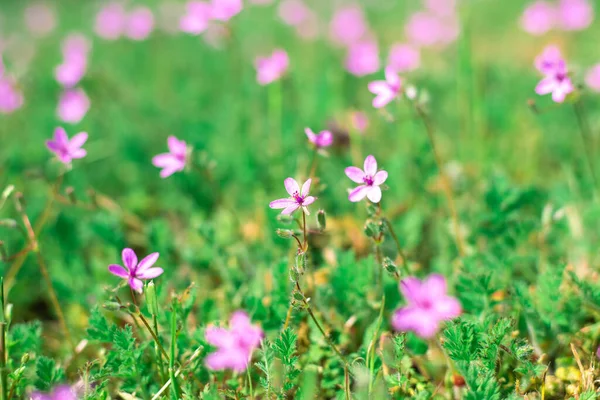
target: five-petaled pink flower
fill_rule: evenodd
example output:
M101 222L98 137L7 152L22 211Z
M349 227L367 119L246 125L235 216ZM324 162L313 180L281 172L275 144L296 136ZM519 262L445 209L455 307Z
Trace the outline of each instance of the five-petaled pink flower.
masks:
M188 154L188 147L185 141L179 140L173 136L169 136L167 141L169 153L163 153L153 157L152 161L153 165L159 168L162 168L160 175L162 178L166 178L176 172L184 170L187 162Z
M124 266L113 264L109 265L108 269L112 274L124 279L127 279L129 286L135 291L142 294L143 285L142 280L153 279L163 274L164 270L158 267L153 267L159 257L159 252L152 253L144 258L138 263L138 259L137 256L133 250L129 248L125 248L122 252L122 259Z
M377 43L373 40L368 39L353 43L349 46L345 62L345 67L347 71L356 76L363 76L375 73L380 69L379 51Z
M56 387L55 387L51 393L46 394L36 391L31 394L31 400L78 400L78 395L74 389L67 385L61 385Z
M127 14L122 4L115 1L107 4L100 10L96 16L95 26L95 30L98 36L108 40L116 40L123 34L127 23Z
M432 274L422 281L414 277L409 277L401 281L400 286L400 290L407 301L407 305L395 311L391 321L393 328L399 331L413 331L420 337L425 339L433 337L439 329L440 323L458 317L461 313L461 305L457 299L448 295L446 281L442 275L436 274Z
M536 57L534 65L542 74L548 74L553 72L561 62L564 62L562 54L559 48L553 45L550 45L545 48L541 54Z
M417 69L420 65L420 51L412 46L407 44L395 44L390 50L388 61L388 65L395 71L399 73L411 71Z
M315 134L310 128L305 128L305 133L310 141L315 147L319 148L323 148L331 146L333 142L333 135L331 131L327 130L322 130L319 134Z
M316 199L314 196L308 196L312 180L310 178L303 184L301 190L299 185L295 179L289 177L284 180L284 183L286 190L290 196L289 198L284 198L272 201L269 205L270 208L275 209L283 209L282 214L291 214L301 207L308 216L309 212L307 206L313 203Z
M262 329L256 325L252 325L249 317L244 311L238 311L233 313L230 319L230 329L212 326L208 327L205 332L205 338L208 343L218 348L217 350L207 356L205 362L207 367L212 370L221 370L230 369L238 373L246 370L250 361L254 349L258 348L264 335Z
M366 157L364 164L364 171L357 167L352 166L345 169L345 173L350 179L356 183L360 183L361 185L350 191L348 199L352 202L358 202L367 197L372 203L377 203L381 200L382 194L381 188L379 186L385 182L388 176L387 172L383 170L379 171L377 169L377 162L374 156L370 155Z
M569 76L569 72L567 68L566 63L562 58L556 59L549 58L544 61L541 61L538 67L544 74L545 76L538 84L535 89L536 93L540 95L544 95L552 93L552 100L558 103L562 103L568 94L574 91L574 86Z
M591 4L588 0L560 0L558 8L560 20L560 25L563 30L572 31L584 30L593 22L594 16L594 11Z
M140 6L133 9L126 18L125 34L129 39L140 41L145 39L150 35L154 28L154 16L152 12L148 7Z
M81 132L69 139L65 131L62 127L57 127L54 132L54 139L46 141L46 145L49 150L54 153L61 162L68 165L73 159L80 159L86 156L87 154L86 150L81 148L84 145L88 138L88 134L85 132Z
M380 108L384 107L400 94L402 80L394 71L392 67L388 66L385 70L385 81L374 81L369 83L368 87L369 91L376 95L372 103L374 108Z
M341 45L349 46L357 42L364 37L368 29L364 17L362 9L358 6L352 5L336 10L334 15L330 23L330 35L333 41Z
M527 32L533 35L542 35L555 27L558 15L556 7L551 3L542 0L538 0L531 4L525 9L521 18L521 27Z
M281 78L287 70L289 65L289 59L287 53L283 50L278 49L274 51L270 57L258 57L255 62L255 66L257 71L257 80L260 85L266 85L275 81Z

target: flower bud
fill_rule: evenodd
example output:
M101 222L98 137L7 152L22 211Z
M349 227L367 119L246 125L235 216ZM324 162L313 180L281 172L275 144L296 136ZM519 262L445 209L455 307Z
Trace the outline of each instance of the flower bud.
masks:
M286 229L278 229L277 228L276 233L279 237L286 239L289 239L293 237L294 232L292 230Z
M158 315L158 304L155 283L152 281L147 284L145 292L146 299L148 310L153 316Z
M21 358L21 363L22 365L27 363L28 362L30 358L30 354L29 353L25 353Z
M111 311L117 311L121 309L122 307L119 303L115 302L106 302L103 304L103 308L104 308Z
M303 274L305 270L307 265L307 261L306 254L305 252L301 252L296 255L296 260L295 267L299 274Z
M389 257L385 257L383 261L383 268L388 272L391 274L393 274L397 273L397 267L393 261Z
M371 221L368 221L365 225L364 230L365 234L369 237L374 237L377 235L378 231L376 224Z
M299 280L300 276L300 275L296 269L297 268L290 268L289 271L289 276L291 281L295 283L296 282Z
M326 229L326 215L324 210L319 210L317 213L317 220L319 229L322 231Z
M0 219L0 226L5 227L11 229L13 229L17 228L17 221L13 219L8 218L6 219Z
M5 202L14 190L16 188L12 185L10 185L5 188L0 196L0 208L2 208Z

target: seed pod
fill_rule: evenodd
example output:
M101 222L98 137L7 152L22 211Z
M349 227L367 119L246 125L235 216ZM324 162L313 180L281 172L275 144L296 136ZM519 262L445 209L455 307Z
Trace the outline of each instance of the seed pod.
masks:
M158 304L155 284L152 280L147 286L145 292L147 304L148 309L151 314L155 316L158 315Z
M277 229L276 232L277 235L282 238L287 239L292 238L294 233L292 230L284 229Z
M296 261L295 265L296 269L299 274L303 274L306 269L307 263L306 253L305 252L301 252L296 255Z
M385 257L385 258L383 261L383 268L388 272L392 274L396 273L397 271L397 267L393 261L389 257Z
M322 231L326 229L326 215L324 210L319 210L317 213L317 220L319 228Z
M369 237L374 237L377 235L378 231L376 224L371 221L368 221L365 225L364 230L365 234Z
M103 308L104 308L111 311L117 311L121 309L122 307L119 303L115 302L106 302L103 304Z
M289 276L291 281L295 283L296 282L299 280L300 275L296 269L297 268L290 268L289 271Z

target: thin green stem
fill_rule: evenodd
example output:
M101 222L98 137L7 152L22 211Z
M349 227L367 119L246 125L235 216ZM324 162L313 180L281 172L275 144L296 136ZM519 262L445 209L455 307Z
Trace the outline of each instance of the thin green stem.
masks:
M402 264L404 272L406 276L410 276L410 272L408 264L408 260L402 246L396 233L391 223L387 218L383 217L382 220L386 224L391 235L396 245L399 254L402 259Z
M175 372L175 363L176 341L176 327L177 315L175 307L173 307L171 318L171 343L170 348L169 369L169 373L172 384L171 386L174 399L180 399L180 393L179 386L176 379Z
M316 172L317 164L317 159L318 148L315 146L314 150L312 154L309 170L309 173L308 178L311 179L313 178Z
M5 341L6 337L6 326L7 324L5 316L5 305L4 282L4 278L0 276L0 400L7 400L7 375L6 360L7 356L6 351L6 345Z
M305 252L307 251L307 229L306 218L306 214L304 210L302 210L303 224L303 240L302 251Z
M138 311L138 315L140 319L152 337L156 345L160 350L161 354L165 357L166 360L170 360L170 357L168 356L159 339L153 330L150 326L148 322L141 312L142 311Z
M254 400L253 386L252 381L250 370L250 368L247 368L247 376L249 388L250 399L253 400Z
M161 380L164 380L165 378L164 364L162 354L164 351L160 343L155 343L155 351L159 366ZM156 335L156 338L159 339L158 336L159 331L158 330L158 325L157 316L153 314L152 316L153 326L154 331Z
M590 172L593 181L595 194L598 195L599 186L594 164L593 143L591 143L591 134L590 129L584 114L584 110L580 99L572 104L577 121L584 151L585 156Z

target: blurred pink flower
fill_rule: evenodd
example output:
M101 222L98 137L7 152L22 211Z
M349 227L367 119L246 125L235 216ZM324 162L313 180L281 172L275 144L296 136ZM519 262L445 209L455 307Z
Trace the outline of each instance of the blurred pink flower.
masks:
M400 94L402 80L392 68L388 66L385 69L385 81L374 81L369 83L368 88L370 92L376 95L372 102L373 107L378 108L384 107Z
M158 267L153 267L159 257L159 252L152 253L144 258L138 263L138 259L136 254L131 248L125 248L122 252L122 256L123 266L116 264L112 264L108 266L109 272L116 276L127 280L131 289L141 294L143 290L143 280L153 279L163 274L164 270Z
M69 140L65 130L61 127L55 128L53 139L46 141L46 145L49 150L54 153L61 162L65 164L70 164L73 159L80 159L86 156L87 154L86 150L81 148L84 145L88 138L88 134L85 132L81 132L73 136L73 138Z
M287 54L284 50L276 49L270 57L258 57L255 61L255 65L257 72L257 80L260 85L266 85L280 79L286 72L289 66L289 59Z
M333 142L333 135L330 131L326 130L321 131L319 134L315 134L310 128L305 128L305 133L310 141L315 147L319 148L323 148L331 146Z
M306 16L302 22L296 27L296 31L299 37L303 39L309 40L317 38L319 34L319 23L318 19L316 15L313 11L309 10Z
M90 104L90 100L81 88L77 88L73 89L66 89L60 96L57 113L60 120L67 123L75 124L80 122L89 110Z
M122 4L117 2L112 2L105 5L97 14L95 24L95 33L102 38L109 40L116 40L123 34L126 27L127 19L127 14Z
M67 59L55 69L55 77L56 81L64 87L69 88L76 86L85 74L87 67L87 62L85 58L77 58L73 57Z
M153 157L152 162L154 166L161 168L160 177L164 179L170 176L176 172L183 171L186 167L188 156L188 147L186 142L178 139L173 136L169 136L167 141L169 152L167 153L163 153Z
M12 80L8 77L4 76L0 76L0 114L9 114L13 112L22 107L23 103L23 95Z
M368 123L369 123L367 115L363 112L359 111L356 111L351 113L351 123L354 129L358 131L360 133L364 133L364 132L368 127Z
M395 311L391 322L394 329L398 331L413 331L418 336L425 339L433 337L438 331L441 323L458 317L462 312L462 307L457 299L447 294L447 287L445 278L441 275L437 274L432 274L422 281L414 277L409 277L402 280L400 284L400 289L408 305Z
M205 338L208 343L218 348L217 350L207 356L205 361L208 368L212 370L221 370L230 369L239 373L246 370L252 356L253 351L258 348L264 335L262 329L256 325L252 325L250 319L246 313L242 311L238 311L233 313L230 319L230 330L223 328L212 326L207 327L205 333Z
M420 46L429 47L438 44L443 31L443 28L440 19L435 15L425 12L417 12L410 17L405 27L405 32L411 43Z
M540 55L536 57L534 64L538 71L544 74L551 73L557 66L561 62L563 62L562 54L559 48L553 45L551 45L546 47Z
M228 29L226 25L214 22L209 22L208 26L203 36L204 41L209 45L214 48L221 48L225 42L229 35L230 30Z
M25 23L28 29L33 35L41 37L49 34L56 28L56 17L54 12L47 4L40 2L28 6L25 10Z
M308 16L310 10L302 0L281 0L283 1L279 4L278 11L279 16L284 23L291 26L297 26L304 22Z
M125 34L130 39L139 41L147 38L151 33L154 28L154 17L152 12L148 7L140 6L133 9L129 14L126 21Z
M594 11L592 6L588 0L560 0L558 8L560 23L562 29L569 31L583 30L590 26L594 18Z
M425 0L425 5L428 10L439 16L444 17L450 17L454 15L456 11L456 0Z
M267 5L273 3L274 0L251 0L249 1L251 4L260 5Z
M307 206L313 203L317 198L309 195L312 180L308 179L302 186L301 188L296 180L290 177L289 177L284 180L284 185L290 197L278 199L270 202L269 207L272 209L283 209L281 214L287 215L292 213L301 208L305 214L310 215Z
M367 40L352 44L348 49L347 58L346 56L345 66L348 71L354 75L361 76L372 74L378 71L380 67L379 52L377 43L372 40Z
M568 94L574 91L574 87L569 76L569 73L565 61L560 59L553 68L549 68L544 72L545 76L538 84L535 89L536 93L539 95L544 95L552 93L552 100L558 103L562 103Z
M332 40L336 43L347 46L352 45L364 37L367 32L367 27L362 10L358 5L337 9L330 23L330 33Z
M211 18L212 8L209 3L198 1L191 1L186 4L186 14L181 17L180 22L180 29L184 32L191 34L197 35L203 32L207 29Z
M379 203L382 197L382 192L380 186L388 179L388 174L385 170L377 171L377 162L374 156L370 155L365 158L363 170L357 167L352 166L345 169L345 173L353 182L361 184L361 185L351 190L349 193L348 199L352 202L358 202L362 200L366 197L373 203Z
M588 87L594 91L599 92L600 92L600 64L597 64L588 70L587 75L586 73L585 81Z
M67 385L62 385L55 387L51 393L46 394L36 391L32 393L30 399L33 400L77 400L78 396L75 390Z
M388 61L388 65L395 71L400 73L414 70L420 67L420 51L407 44L395 44L390 50Z
M557 11L556 6L549 2L540 0L530 4L525 9L521 18L521 27L527 32L533 35L541 35L554 28L557 22Z
M243 7L242 0L211 0L212 10L212 18L216 20L223 21L227 21L242 11Z
M64 59L67 60L76 58L87 59L87 57L91 48L91 43L89 39L82 34L78 33L71 33L63 40L61 48L62 48L62 54Z

